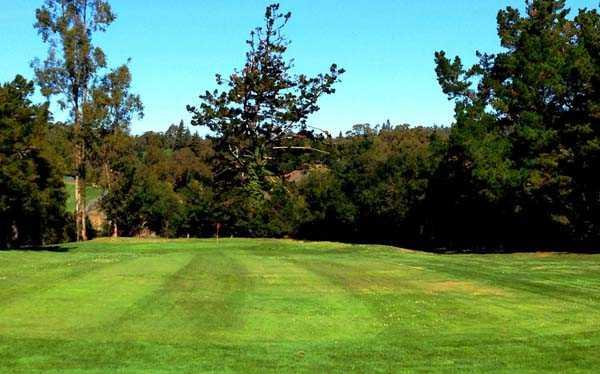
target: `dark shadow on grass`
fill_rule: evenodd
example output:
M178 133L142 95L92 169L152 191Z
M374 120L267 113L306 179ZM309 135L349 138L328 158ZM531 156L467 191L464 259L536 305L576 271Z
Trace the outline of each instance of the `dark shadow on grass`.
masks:
M70 248L59 245L50 245L48 246L26 246L18 248L4 249L0 249L0 252L46 252L65 253L69 252Z
M521 253L592 254L600 254L600 242L556 242L545 240L522 240L511 243L494 240L471 241L467 240L442 241L416 240L390 240L359 239L337 238L329 238L307 239L317 241L334 241L342 243L368 245L368 244L385 245L428 253L443 254L516 254Z
M561 254L600 254L600 251L596 249L574 249L568 250L560 248L508 248L504 249L500 248L491 248L487 249L483 248L468 249L448 248L416 248L415 250L428 253L452 255L467 254L489 255L500 254L517 254L521 253L526 254L544 253Z
M525 241L514 243L515 244L493 242L484 244L478 243L461 242L448 244L444 243L419 242L415 243L410 247L423 252L445 254L507 254L530 253L548 253L565 254L569 253L576 254L600 254L600 243L566 242L541 241Z

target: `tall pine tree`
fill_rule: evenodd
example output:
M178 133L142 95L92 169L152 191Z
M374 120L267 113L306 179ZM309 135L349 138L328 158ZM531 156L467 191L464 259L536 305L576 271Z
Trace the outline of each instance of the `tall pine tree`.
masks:
M465 218L461 226L449 224L448 216L440 219L440 226L446 225L447 235L467 231L480 233L482 240L505 239L544 241L555 243L559 240L590 240L599 238L600 185L594 175L600 155L600 16L596 10L581 9L574 19L570 18L564 0L533 0L527 2L525 15L511 6L498 13L498 32L503 52L494 55L478 53L479 62L470 68L465 68L459 57L449 60L443 51L436 53L437 73L440 85L450 99L456 100L456 124L453 128L445 171L440 180L445 180L445 204L452 204L446 211L456 211L461 205ZM492 217L482 221L481 216Z
M335 92L334 85L345 71L333 64L326 73L311 78L304 74L292 75L292 63L284 58L289 42L283 34L283 29L291 18L291 13L280 13L278 3L266 7L264 27L259 27L251 32L250 38L247 42L249 49L246 55L246 62L242 69L234 71L227 79L217 74L217 84L227 88L202 94L200 107L188 106L188 110L193 114L192 125L208 127L214 134L214 143L220 162L217 172L221 180L234 181L239 185L254 185L259 186L264 183L265 177L272 174L272 165L277 153L292 148L285 142L299 135L309 137L315 133L307 125L307 119L309 115L319 110L318 101L321 97Z

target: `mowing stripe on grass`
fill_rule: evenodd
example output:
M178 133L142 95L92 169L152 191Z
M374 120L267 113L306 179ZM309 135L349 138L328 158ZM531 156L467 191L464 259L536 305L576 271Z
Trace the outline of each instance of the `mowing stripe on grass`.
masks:
M64 283L89 273L112 265L123 260L120 256L94 255L75 256L63 253L28 252L24 254L6 254L0 253L0 262L3 266L0 270L0 308L19 299L29 298L50 289L59 283Z
M148 256L136 258L86 273L81 276L63 281L48 289L4 306L0 313L0 335L27 337L67 338L78 334L90 338L90 334L98 333L95 328L112 320L124 312L139 299L151 293L162 285L165 278L187 264L193 255L182 253L176 253L157 256Z
M285 256L266 256L253 254L251 250L236 253L236 257L248 270L248 276L254 285L247 296L242 313L246 317L246 322L242 329L231 331L231 336L240 341L250 339L256 342L338 341L352 339L366 339L377 334L382 327L381 323L370 313L367 307L342 288L292 262Z
M240 310L244 302L247 290L253 286L247 279L245 266L229 255L228 251L217 250L207 251L195 254L193 258L187 265L171 275L163 284L131 307L127 312L111 329L111 335L113 339L150 341L171 344L193 343L211 341L228 342L230 332L242 328L245 316Z
M103 240L65 245L68 253L22 252L0 253L0 328L0 371L165 371L186 372L227 371L250 372L285 371L322 372L489 371L598 371L600 342L600 255L434 255L375 246L246 239L202 240Z

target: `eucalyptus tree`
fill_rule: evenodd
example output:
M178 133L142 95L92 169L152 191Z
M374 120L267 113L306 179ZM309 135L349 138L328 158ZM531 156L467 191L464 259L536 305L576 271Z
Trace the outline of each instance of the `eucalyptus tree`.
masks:
M87 138L94 119L87 116L84 108L91 104L92 86L97 79L102 69L106 67L106 58L103 50L93 44L93 37L96 33L105 32L107 28L116 18L108 1L100 0L45 0L44 4L36 10L36 21L35 26L43 41L49 45L48 55L42 63L38 59L32 63L43 95L49 98L53 96L58 97L58 104L62 110L67 110L73 125L74 148L73 153L74 172L76 187L76 210L75 215L77 240L87 240L85 199Z
M131 73L127 65L121 65L104 76L93 88L91 105L86 106L86 117L95 118L97 131L94 135L92 163L100 173L98 179L104 189L110 189L111 181L117 177L117 171L112 169L126 150L119 139L129 134L131 122L135 117L140 118L144 117L144 106L139 95L131 93Z
M309 147L293 146L288 141L301 136L309 138L317 133L306 124L309 115L319 110L318 101L321 97L335 92L334 85L344 71L335 64L331 65L328 72L311 77L304 74L296 75L292 74L293 64L284 57L290 43L282 32L291 17L291 13L280 13L278 4L272 4L266 8L264 26L253 29L247 42L249 49L246 54L246 61L241 70L236 70L226 78L217 73L216 82L220 88L213 91L206 91L200 98L201 102L199 106L188 106L188 111L193 115L192 125L205 126L212 131L219 164L217 172L222 180L233 181L238 185L261 184L271 172L271 165L277 156L276 153L291 149L313 150Z
M99 178L100 184L107 193L114 193L113 188L124 173L122 162L123 158L131 156L131 151L129 135L131 121L136 117L142 118L144 107L139 95L131 93L131 85L132 77L128 65L124 64L112 70L102 78L94 88L92 96L92 105L87 106L90 118L98 118L98 128L96 140L93 145L93 158L92 163L99 172ZM111 223L113 236L118 236L118 224L119 218L110 210L105 210Z

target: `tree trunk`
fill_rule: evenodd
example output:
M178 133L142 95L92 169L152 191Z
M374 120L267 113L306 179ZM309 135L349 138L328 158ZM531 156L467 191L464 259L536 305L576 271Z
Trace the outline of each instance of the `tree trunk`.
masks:
M18 227L16 223L13 223L11 227L11 236L10 240L14 243L18 243L19 239L19 231Z
M118 226L116 221L114 221L113 224L113 228L112 237L114 238L118 238L119 234L118 236Z
M85 190L85 179L78 173L75 177L75 200L76 210L75 214L76 220L76 227L77 241L87 241L86 218L86 210L85 201L86 197Z
M75 178L75 203L76 209L75 213L76 233L76 237L77 241L87 241L86 220L86 202L85 179L85 174L84 143L81 126L81 118L79 114L79 110L78 105L76 105L75 132L75 166L76 173Z

